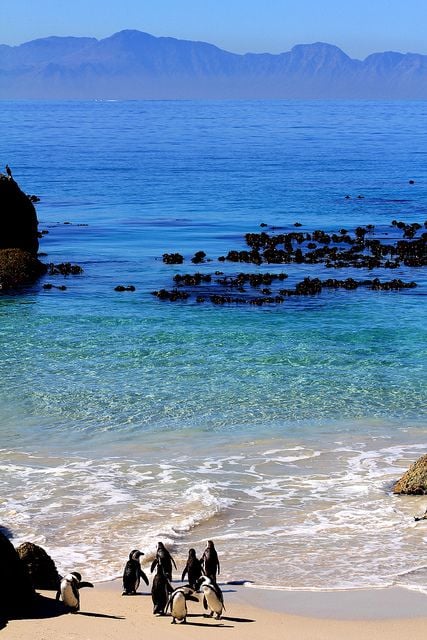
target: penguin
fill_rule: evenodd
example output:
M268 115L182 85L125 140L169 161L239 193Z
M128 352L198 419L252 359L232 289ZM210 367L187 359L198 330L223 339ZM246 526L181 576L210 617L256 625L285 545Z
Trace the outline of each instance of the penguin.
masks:
M191 548L190 547L187 562L182 574L181 581L184 581L185 575L188 574L188 580L191 588L195 589L195 584L202 574L202 568L200 560L196 556L195 549Z
M151 573L153 572L155 567L161 562L163 569L164 573L168 580L172 580L172 562L176 570L177 568L175 562L171 555L162 542L158 542L156 556L151 565Z
M77 572L72 572L66 575L60 582L60 586L56 594L56 600L62 599L65 606L70 609L71 612L75 613L79 611L80 607L80 598L79 589L86 587L94 587L93 583L81 581L81 574Z
M164 615L168 600L169 595L173 590L165 573L162 564L158 561L157 567L157 571L152 583L151 593L153 604L153 615Z
M5 167L8 178L10 181L12 178L12 172L8 164L6 164L6 167Z
M123 591L122 595L135 595L140 583L140 578L142 578L148 587L149 583L147 576L142 570L140 565L139 558L144 555L141 551L134 549L129 555L129 559L126 563L123 575Z
M172 591L169 597L166 609L170 608L172 619L172 624L176 624L176 619L183 623L186 623L187 611L187 600L198 602L198 598L193 595L194 591L191 587L187 586L179 587Z
M222 591L218 585L208 577L204 576L198 580L198 587L203 593L203 606L205 610L209 610L209 616L213 616L214 612L216 615L216 619L219 620L223 611L225 609Z
M217 573L220 574L220 565L217 553L212 540L207 540L207 546L203 553L201 561L203 572L206 576L210 578L214 582L216 582L216 577Z

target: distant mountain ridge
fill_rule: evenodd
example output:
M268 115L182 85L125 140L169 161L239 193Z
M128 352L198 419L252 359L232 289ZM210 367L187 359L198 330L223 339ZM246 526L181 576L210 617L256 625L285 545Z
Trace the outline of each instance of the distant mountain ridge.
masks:
M31 41L17 46L0 45L0 99L285 99L427 99L427 56L421 54L388 52L371 54L363 61L351 58L337 47L326 43L298 44L289 51L279 54L237 54L228 52L208 43L153 36L137 30L124 30L102 40L88 37L49 37Z

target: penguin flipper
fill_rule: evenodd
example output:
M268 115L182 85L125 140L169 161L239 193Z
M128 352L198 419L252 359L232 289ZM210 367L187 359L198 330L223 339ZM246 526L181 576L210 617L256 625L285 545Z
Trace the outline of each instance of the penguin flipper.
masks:
M60 600L61 593L59 589L58 590L56 593L55 600L58 601Z
M185 575L187 574L188 570L188 566L187 564L183 571L181 579L181 581L184 581Z
M205 596L203 596L203 606L206 611L208 608L207 601Z
M92 583L88 582L80 582L78 586L79 590L81 588L87 587L94 588L94 585Z
M177 567L175 562L172 556L170 556L172 562L176 570L177 570Z
M156 558L155 558L152 563L150 569L150 573L154 573L153 572L155 568L158 563L158 559Z
M190 600L195 602L199 602L198 598L192 595L186 595L185 598L186 600Z
M147 586L149 585L149 581L145 573L140 569L140 577L143 579Z

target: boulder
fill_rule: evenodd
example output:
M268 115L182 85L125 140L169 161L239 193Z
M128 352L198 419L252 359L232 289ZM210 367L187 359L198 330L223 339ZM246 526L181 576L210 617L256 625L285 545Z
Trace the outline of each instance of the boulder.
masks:
M395 484L393 488L393 493L398 494L413 494L411 495L427 494L427 453L419 458L399 480Z
M36 212L33 204L28 196L22 191L17 183L11 176L7 177L0 173L0 249L15 248L21 248L36 257L39 245L38 238L38 222Z
M4 534L0 530L0 564L1 568L0 595L1 610L0 619L2 615L6 619L24 615L30 610L35 594L28 572L25 566L21 561L15 549L12 544Z
M19 557L26 567L34 587L41 589L52 589L57 590L59 586L61 578L52 559L42 547L30 542L25 542L18 546L16 550Z
M19 248L10 248L8 249L0 249L0 290L4 291L10 289L35 282L35 280L46 272L46 266L37 259L34 255L29 252Z
M36 258L39 244L38 237L38 221L34 206L30 199L21 189L13 178L9 167L6 167L8 175L0 174L0 290L5 290L32 283L46 271L46 267Z

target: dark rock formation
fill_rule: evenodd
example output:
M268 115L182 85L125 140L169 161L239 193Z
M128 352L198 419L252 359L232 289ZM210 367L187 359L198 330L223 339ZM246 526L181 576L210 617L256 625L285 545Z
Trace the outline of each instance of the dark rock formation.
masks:
M0 290L4 291L10 289L23 285L33 283L35 280L46 272L46 267L32 254L22 249L16 248L0 249Z
M16 550L21 561L26 567L34 587L42 589L58 589L61 578L52 559L42 547L30 542L24 542Z
M35 209L32 203L28 197L19 187L13 178L8 178L2 174L0 176L0 218L1 222L0 231L0 249L15 248L23 249L36 257L39 246L37 228L38 223Z
M0 530L0 563L1 569L0 592L0 601L1 605L0 618L7 619L17 616L25 615L30 609L35 595L27 569L20 559L12 544Z
M418 459L409 469L396 483L393 488L393 492L397 494L413 494L411 495L427 494L427 453Z
M46 271L45 267L37 259L37 253L39 244L37 227L38 223L35 209L30 199L19 187L11 175L11 170L7 166L8 176L0 173L0 289L5 290L32 283Z

